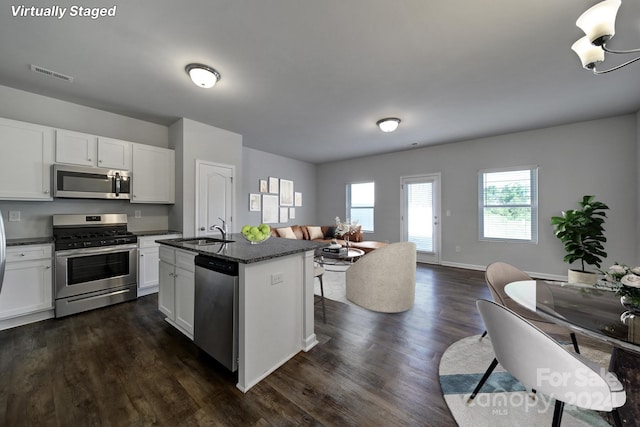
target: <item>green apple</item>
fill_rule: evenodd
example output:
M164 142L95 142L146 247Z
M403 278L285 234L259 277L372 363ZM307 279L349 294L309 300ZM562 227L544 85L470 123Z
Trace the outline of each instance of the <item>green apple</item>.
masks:
M251 228L251 226L249 225L244 225L241 230L242 234L246 236L247 235L248 235Z

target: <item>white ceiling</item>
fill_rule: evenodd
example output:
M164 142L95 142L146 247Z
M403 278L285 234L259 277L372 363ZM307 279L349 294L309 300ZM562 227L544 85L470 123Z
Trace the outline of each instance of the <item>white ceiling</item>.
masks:
M13 17L10 7L26 3L5 1L0 14L0 84L166 125L183 116L243 135L244 146L313 163L400 150L468 139L640 111L640 62L602 77L582 69L570 45L583 34L574 24L577 17L597 0L558 1L468 0L205 0L67 1L45 2L62 6L117 6L116 17L93 19L66 16L62 18ZM617 20L617 34L610 47L623 49L640 48L640 1L624 0ZM219 70L223 79L212 89L205 90L192 85L183 67L192 62L202 62ZM71 84L28 71L31 63L75 77ZM388 115L403 119L398 131L387 135L377 129L374 122ZM618 58L609 58L604 64L620 62Z

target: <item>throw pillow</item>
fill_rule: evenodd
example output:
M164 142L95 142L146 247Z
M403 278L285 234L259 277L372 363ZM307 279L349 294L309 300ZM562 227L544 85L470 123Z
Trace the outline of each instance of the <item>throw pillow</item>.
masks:
M336 237L335 233L336 227L328 227L326 232L325 235L326 238L331 238L329 239Z
M363 240L363 234L361 230L361 226L357 226L357 229L351 233L349 235L349 239L353 242L362 242Z
M285 227L281 228L277 228L276 230L278 234L279 237L290 239L296 239L295 233L293 231L291 227Z
M307 226L307 228L309 235L309 240L320 239L324 237L322 233L321 228L320 226Z

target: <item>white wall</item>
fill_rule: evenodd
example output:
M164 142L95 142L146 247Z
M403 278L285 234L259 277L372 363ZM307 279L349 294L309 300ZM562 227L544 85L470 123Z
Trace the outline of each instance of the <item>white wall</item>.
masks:
M294 192L302 192L302 207L295 207L295 219L291 219L286 223L270 224L273 228L296 224L301 225L316 224L316 167L312 164L284 157L245 147L243 151L243 188L238 212L240 221L239 225L248 224L256 225L262 222L261 212L250 212L248 206L249 202L248 198L250 193L259 194L259 179L267 180L270 176L294 181Z
M0 117L97 135L166 148L168 147L168 128L165 126L72 103L0 85Z
M196 160L203 160L222 164L235 166L236 179L234 196L236 211L239 211L240 192L242 188L242 156L242 136L238 134L188 119L182 118L170 127L171 140L169 145L176 150L176 175L177 179L176 192L176 205L171 209L169 223L171 228L181 231L185 236L193 236L195 232L195 168ZM230 231L235 232L238 226L237 218L233 227Z
M605 119L467 141L320 165L317 171L318 221L330 223L335 216L345 215L344 191L346 183L373 180L376 184L375 233L365 239L400 241L400 180L401 176L442 172L442 212L451 211L451 217L442 216L442 260L444 264L482 267L498 259L512 263L527 271L566 276L567 265L562 262L563 252L560 241L554 236L549 219L564 209L576 208L578 200L585 194L593 194L611 208L605 225L608 241L606 248L609 255L602 268L615 261L632 264L638 263L636 248L638 195L637 158L638 134L637 115L633 114ZM478 238L477 176L479 169L539 164L539 244L480 242ZM461 252L455 252L455 246L460 246Z
M71 103L0 85L0 117L59 128L83 132L168 148L168 127ZM62 213L126 213L129 217L129 228L133 231L166 229L168 225L168 215L169 207L165 205L143 205L120 201L56 199L50 202L26 202L0 201L0 210L4 217L8 238L42 237L51 235L51 215ZM8 214L9 210L21 212L21 222L8 222ZM134 219L134 210L141 210L142 218ZM0 154L10 147L0 144Z

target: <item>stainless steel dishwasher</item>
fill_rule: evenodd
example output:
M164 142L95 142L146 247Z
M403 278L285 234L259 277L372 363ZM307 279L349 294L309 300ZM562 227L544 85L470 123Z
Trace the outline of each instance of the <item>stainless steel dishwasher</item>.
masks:
M195 259L195 304L194 327L194 343L220 363L233 372L237 370L238 364L238 263L208 256L198 255Z

